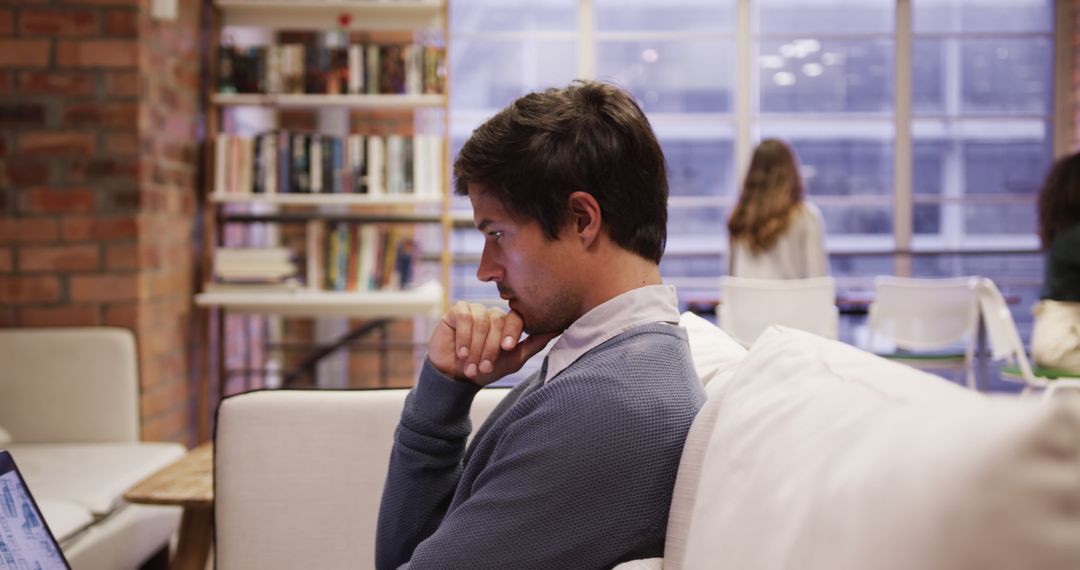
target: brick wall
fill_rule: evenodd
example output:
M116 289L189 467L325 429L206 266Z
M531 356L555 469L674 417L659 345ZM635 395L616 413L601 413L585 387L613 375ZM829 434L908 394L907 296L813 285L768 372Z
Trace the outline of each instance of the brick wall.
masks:
M191 242L195 189L199 1L180 0L178 22L160 23L149 19L149 0L27 0L0 5L0 326L113 325L134 329L139 344L143 438L193 442L191 396L185 352L189 331L192 259Z

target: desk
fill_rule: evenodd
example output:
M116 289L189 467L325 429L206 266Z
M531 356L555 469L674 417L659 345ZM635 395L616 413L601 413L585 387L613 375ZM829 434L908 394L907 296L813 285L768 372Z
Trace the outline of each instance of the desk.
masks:
M176 554L169 567L174 570L204 570L208 558L212 536L213 510L213 447L210 441L190 450L186 455L143 480L125 493L124 499L131 503L157 505L181 506L183 510Z

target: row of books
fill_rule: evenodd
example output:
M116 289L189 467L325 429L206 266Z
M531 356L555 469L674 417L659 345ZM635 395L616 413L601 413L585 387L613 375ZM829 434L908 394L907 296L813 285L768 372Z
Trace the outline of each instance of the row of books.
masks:
M304 281L312 288L330 291L353 291L357 292L404 289L412 284L415 266L419 257L416 242L399 227L339 222L316 226L306 257L306 277L302 278L296 255L287 247L219 247L213 253L213 280L206 288L211 291L250 291L299 289Z
M373 225L340 222L331 224L322 240L325 257L310 259L309 273L321 277L324 289L334 291L370 291L403 289L411 285L418 256L416 242L396 226L384 227Z
M280 45L245 47L222 46L219 51L218 66L218 92L223 93L295 94L445 94L446 68L445 48L418 44L353 44L343 47L328 47L315 44L290 43Z
M442 138L434 135L405 136L401 135L370 135L352 134L342 137L321 134L284 131L273 131L250 137L220 133L215 138L215 192L228 194L241 193L271 194L276 193L347 193L372 195L407 194L434 196L442 196L444 151Z

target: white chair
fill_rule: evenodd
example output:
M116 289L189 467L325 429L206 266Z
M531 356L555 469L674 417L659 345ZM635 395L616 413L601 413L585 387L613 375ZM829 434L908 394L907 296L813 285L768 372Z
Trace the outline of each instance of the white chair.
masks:
M890 276L877 276L875 280L874 299L869 307L868 325L870 334L869 348L873 351L878 340L884 338L900 349L915 352L879 354L919 368L956 364L963 368L967 386L976 389L973 364L979 314L975 291L978 281L978 277L940 278L906 278ZM962 352L939 352L963 345Z
M836 339L838 332L838 310L835 304L835 280L831 277L786 280L754 279L725 276L721 278L720 327L744 346L749 346L770 325L782 325L814 333L827 338Z
M991 355L994 360L1003 360L1011 364L1004 367L1001 375L1004 380L1025 383L1023 393L1027 394L1034 390L1045 389L1044 397L1050 398L1058 387L1080 388L1080 377L1062 371L1047 369L1032 365L1027 356L1026 350L1006 301L994 282L986 277L979 281L977 288L977 297L991 346Z

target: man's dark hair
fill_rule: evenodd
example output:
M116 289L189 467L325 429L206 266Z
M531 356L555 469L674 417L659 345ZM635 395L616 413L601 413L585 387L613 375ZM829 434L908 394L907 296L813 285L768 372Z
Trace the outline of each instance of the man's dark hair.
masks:
M568 196L575 191L586 191L597 200L610 237L617 245L659 264L666 242L668 184L663 152L645 115L630 94L611 84L577 80L564 89L551 89L522 96L476 129L460 151L454 164L455 192L466 196L469 183L480 184L514 216L539 222L547 238L553 240L569 219Z

